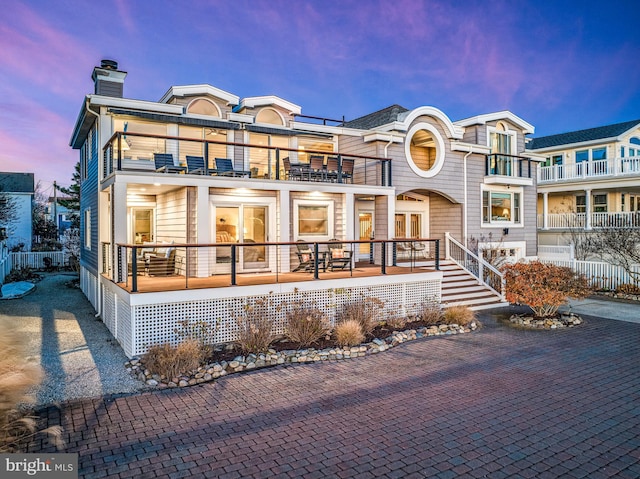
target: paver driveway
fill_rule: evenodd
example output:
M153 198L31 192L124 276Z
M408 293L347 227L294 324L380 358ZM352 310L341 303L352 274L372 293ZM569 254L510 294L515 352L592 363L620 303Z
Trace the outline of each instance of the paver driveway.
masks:
M516 330L481 315L486 328L473 334L425 339L411 342L379 355L346 361L283 367L230 376L213 383L180 390L170 390L69 403L42 411L50 424L63 424L69 452L79 452L80 477L216 477L220 478L251 477L541 477L640 477L640 324L585 317L587 323L577 329L548 332ZM36 443L32 452L52 449Z

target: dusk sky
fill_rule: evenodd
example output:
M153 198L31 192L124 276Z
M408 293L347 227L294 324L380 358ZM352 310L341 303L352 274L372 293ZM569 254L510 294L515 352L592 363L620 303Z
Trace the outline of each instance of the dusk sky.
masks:
M309 0L144 0L29 0L13 0L3 5L0 23L0 171L33 172L46 191L54 180L68 186L79 153L67 146L85 95L93 92L91 73L104 57L118 61L120 69L128 72L124 87L125 97L157 101L173 85L207 83L242 97L276 95L301 106L305 115L352 119L396 103L410 109L427 105L437 107L453 120L506 109L534 125L539 136L631 120L640 119L640 0L585 1Z

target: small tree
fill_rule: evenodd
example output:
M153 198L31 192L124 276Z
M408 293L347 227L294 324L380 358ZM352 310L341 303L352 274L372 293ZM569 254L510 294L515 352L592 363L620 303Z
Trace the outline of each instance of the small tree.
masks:
M80 225L79 210L80 212L80 162L78 161L75 166L74 172L72 176L72 184L68 187L57 187L60 192L66 196L66 198L60 198L59 203L70 211L69 216L71 224L71 228L75 228L79 229Z
M623 226L621 227L606 227L595 229L591 234L589 245L589 249L591 254L604 261L623 268L630 276L636 284L640 283L640 272L634 267L640 263L640 228L629 226Z
M45 251L49 251L58 250L60 247L57 236L57 227L56 222L46 217L48 197L42 190L41 182L38 182L35 188L34 195L32 219L32 226L33 234L36 240L32 250Z
M586 278L568 268L534 261L529 263L520 263L504 266L506 282L506 299L511 303L524 304L531 308L536 317L550 317L556 315L559 307L567 302L568 297L577 299L586 297L591 291Z

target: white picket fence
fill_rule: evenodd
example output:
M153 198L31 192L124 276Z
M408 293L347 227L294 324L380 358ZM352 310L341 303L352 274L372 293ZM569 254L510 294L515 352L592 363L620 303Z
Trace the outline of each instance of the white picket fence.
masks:
M603 290L614 290L623 284L635 283L634 279L624 268L604 262L585 261L573 260L559 260L540 257L540 262L551 263L560 266L570 267L573 270L584 275L590 282L593 287ZM640 274L640 263L631 268L632 272Z
M51 258L53 266L63 268L66 264L66 252L62 251L51 251L47 252L13 252L9 254L11 262L11 269L18 268L30 267L31 269L38 270L44 269L45 265L44 262L44 258L47 257Z

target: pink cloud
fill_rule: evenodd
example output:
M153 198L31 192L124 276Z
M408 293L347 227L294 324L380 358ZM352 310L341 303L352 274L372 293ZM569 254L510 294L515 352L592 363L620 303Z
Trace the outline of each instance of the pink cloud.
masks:
M0 23L0 37L5 45L0 51L0 64L6 75L18 77L40 87L45 87L57 95L69 98L77 98L77 91L82 91L86 85L86 79L77 75L77 66L91 65L97 56L82 42L51 24L35 11L19 3L14 3L12 7L12 15L4 15Z

